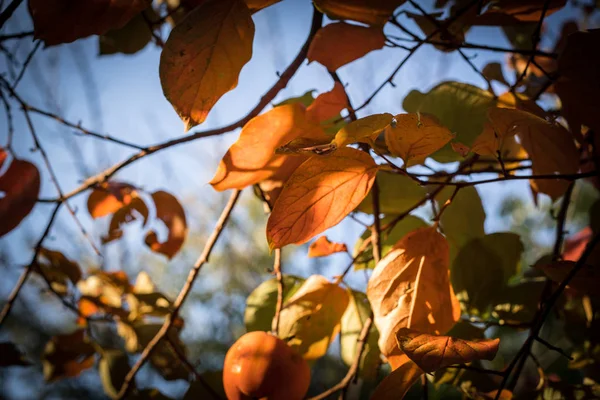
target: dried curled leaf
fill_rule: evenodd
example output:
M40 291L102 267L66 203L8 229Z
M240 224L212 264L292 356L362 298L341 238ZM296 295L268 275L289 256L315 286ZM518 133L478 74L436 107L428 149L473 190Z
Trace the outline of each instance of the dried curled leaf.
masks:
M447 332L460 317L460 307L449 281L449 249L445 238L433 226L415 230L405 235L377 265L374 270L367 287L367 295L373 309L375 323L380 333L379 347L384 355L389 356L398 353L395 333L401 328L409 327L420 331L439 334Z
M122 28L132 18L150 5L152 0L106 0L84 1L60 0L29 0L29 12L33 20L35 37L44 41L47 46L72 42L78 39L95 34L103 34L111 29Z
M186 131L205 120L209 112L222 95L236 87L241 69L251 59L254 27L249 9L242 0L211 0L203 3L188 14L186 18L173 29L161 53L159 71L161 84L165 95L184 123Z
M476 341L459 339L448 336L440 336L423 333L416 330L403 328L398 331L396 335L400 349L425 372L432 372L444 367L455 364L462 364L471 362L475 360L492 360L495 356L499 347L500 339L492 339Z
M136 188L132 185L123 182L109 181L111 182L106 182L94 188L88 197L87 204L88 211L94 219L102 217L114 213L125 205L129 204L135 195Z
M317 123L323 122L336 116L344 109L348 107L348 100L343 85L336 81L332 90L321 94L306 108L307 119L312 122Z
M164 242L159 242L155 231L150 231L146 236L145 243L150 247L152 251L166 255L168 258L172 258L180 249L186 237L188 229L186 220L185 211L177 199L169 193L162 191L158 191L151 194L156 206L156 217L163 221L168 230L168 239Z
M412 113L410 114L399 114L394 117L396 121L395 125L391 125L385 129L385 139L387 147L393 155L401 157L404 160L406 167L422 163L430 155L444 146L454 137L448 128L440 124L432 117L426 114Z
M143 219L143 225L145 226L148 220L149 212L148 208L144 201L139 197L135 197L126 205L120 208L114 213L110 223L108 232L106 236L102 237L102 241L104 244L112 241L121 238L123 234L122 225L137 220L140 215Z
M243 128L239 138L229 149L221 161L217 171L210 183L216 190L221 191L232 188L240 189L272 177L287 162L285 156L275 154L276 149L300 137L324 137L325 135L321 127L309 122L306 117L306 111L303 105L298 103L294 103L276 107L269 111L250 120Z
M279 336L283 338L293 338L287 342L300 353L306 360L313 360L325 355L328 347L340 331L340 321L349 301L348 293L336 284L330 282L324 277L320 275L311 275L298 290L284 305L280 315Z
M532 170L534 175L561 174L572 174L577 172L579 163L577 150L571 135L562 126L551 123L533 114L520 110L501 108L491 108L488 113L488 117L495 131L499 137L517 134L523 147L528 154L532 161ZM545 179L543 180L534 180L530 183L535 192L541 192L547 194L554 200L563 195L569 185L568 181L557 179Z
M352 148L343 148L327 156L310 158L296 169L285 185L275 204L267 224L267 239L271 249L278 248L292 243L301 244L306 242L316 235L335 225L356 208L368 193L374 181L378 167L368 154Z
M335 136L333 142L338 148L349 144L358 142L369 143L369 141L375 140L379 135L391 123L393 116L387 112L382 114L377 114L361 118L348 124L338 131Z
M361 58L370 52L376 50L383 48L386 40L381 27L367 27L348 24L344 22L333 23L321 28L317 33L311 43L308 51L307 58L309 62L316 61L325 66L328 70L333 71L353 61Z
M7 170L0 177L0 193L4 192L0 199L0 237L17 227L20 223L32 210L38 198L40 187L40 175L36 166L26 161L13 159ZM2 165L7 155L3 149L0 149L0 168Z
M323 257L328 256L335 253L343 252L347 252L347 246L343 243L330 242L326 236L321 236L314 242L309 246L308 257L310 258L319 257Z

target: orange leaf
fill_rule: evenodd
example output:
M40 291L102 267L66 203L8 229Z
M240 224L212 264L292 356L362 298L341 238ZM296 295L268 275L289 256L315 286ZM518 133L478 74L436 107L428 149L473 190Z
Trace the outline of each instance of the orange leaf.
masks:
M399 356L392 367L392 371L376 388L370 399L385 400L393 400L402 399L410 388L424 372L412 361L404 354Z
M470 151L469 147L459 142L451 142L451 145L452 149L463 157L466 157Z
M315 100L307 109L307 119L312 122L319 123L332 118L339 114L344 109L348 107L348 100L344 88L341 83L336 82L332 90L328 92L320 94Z
M431 335L407 328L402 328L397 333L398 344L401 350L425 372L432 372L444 367L455 364L462 364L469 363L475 360L491 360L495 357L499 347L500 339L490 339L478 341L465 340L446 336Z
M185 213L181 205L173 195L163 191L158 191L151 194L156 206L156 216L163 221L169 231L167 241L160 243L155 232L151 230L146 236L145 243L150 247L152 251L166 255L168 258L172 258L180 249L186 237L188 230L186 220Z
M370 25L383 26L389 19L392 15L395 9L407 0L315 0L314 2L316 7L332 19L347 19L365 23Z
M88 198L87 205L88 210L92 218L99 218L114 213L122 207L130 202L135 191L135 187L127 183L110 181L103 184L93 190Z
M140 197L135 197L126 205L117 210L114 214L109 225L108 234L101 239L104 244L122 237L123 233L121 226L126 223L132 222L138 218L138 215L143 218L143 225L146 225L149 215L149 211L144 201Z
M266 200L271 208L272 208L282 189L285 183L296 169L305 161L309 158L305 156L297 155L299 156L286 157L282 164L277 169L274 175L263 181L259 182L259 186L263 193Z
M433 117L425 114L413 113L408 114L400 114L395 116L396 123L386 128L385 133L385 141L391 153L402 158L407 166L410 166L422 163L427 157L444 146L454 137L450 130L437 122Z
M310 45L307 56L309 62L316 61L323 65L330 71L334 71L347 64L364 56L371 51L383 48L385 44L385 37L381 27L366 27L348 24L343 22L336 22L323 27L318 31Z
M112 29L122 28L130 19L152 4L150 0L106 0L84 1L60 0L29 0L29 12L33 20L35 37L44 41L47 46L63 43L68 43L95 34L103 34Z
M267 239L272 250L292 243L301 244L306 242L316 235L337 224L356 207L367 195L374 181L378 167L367 153L351 148L342 148L330 155L312 157L297 168L285 185L275 204L267 224Z
M273 176L286 160L285 156L274 154L276 149L299 137L325 135L320 127L309 123L306 118L306 112L304 106L298 103L293 103L276 107L263 114L252 119L243 128L239 138L229 149L221 161L217 171L210 183L216 190L221 191L232 188L240 189L259 182Z
M353 121L339 130L336 134L332 143L339 147L358 142L368 143L377 139L377 138L381 133L392 121L393 116L388 113L383 113L367 116L354 121Z
M40 175L36 166L26 161L13 159L7 170L0 177L0 192L4 192L3 196L0 196L0 237L17 227L20 223L32 210L38 198L40 187ZM3 164L6 157L6 152L0 148L0 166Z
M489 108L488 117L495 131L499 137L503 137L514 134L518 135L522 145L532 161L532 170L534 175L540 174L544 175L551 174L570 174L578 172L579 156L572 137L562 126L554 124L525 111L501 108ZM541 192L547 194L554 200L562 196L569 185L568 181L556 179L557 180L545 179L531 182L532 188L535 192Z
M94 355L96 350L87 338L84 330L80 329L70 334L54 336L46 345L42 359L44 363L44 375L47 382L52 382L60 379L77 376L83 371L90 368L94 365Z
M482 133L475 139L471 148L473 152L482 156L490 156L496 158L498 157L498 152L500 148L500 139L497 134L494 130L493 126L489 122L485 122ZM512 135L508 135L508 137L512 137L514 134Z
M447 332L460 317L460 306L450 283L449 274L449 248L445 237L438 233L435 227L426 227L412 231L403 237L376 266L368 283L367 294L373 310L375 323L380 333L379 347L385 356L397 354L398 350L395 334L400 328L410 327L425 332L439 334Z
M186 131L205 120L209 112L221 96L237 86L239 72L252 56L252 44L254 36L254 26L249 9L242 0L212 0L203 3L188 14L171 32L161 54L159 70L161 84L165 95L184 123Z
M321 236L314 242L310 245L308 253L308 258L320 257L324 257L335 253L346 252L348 247L342 243L330 242L326 236Z

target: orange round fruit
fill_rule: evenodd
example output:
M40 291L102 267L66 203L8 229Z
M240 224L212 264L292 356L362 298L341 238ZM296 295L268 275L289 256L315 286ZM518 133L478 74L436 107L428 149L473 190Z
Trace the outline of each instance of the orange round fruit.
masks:
M257 331L245 334L233 344L226 354L224 365L223 376L224 389L229 400L248 400L252 399L289 400L302 399L308 390L310 379L310 369L306 361L282 340L266 332Z

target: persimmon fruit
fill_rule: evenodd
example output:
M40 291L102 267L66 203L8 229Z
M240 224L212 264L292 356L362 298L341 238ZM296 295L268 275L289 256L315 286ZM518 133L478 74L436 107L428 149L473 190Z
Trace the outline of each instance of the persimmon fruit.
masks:
M227 352L224 363L223 378L224 387L228 400L266 399L271 400L289 400L302 399L308 390L310 379L310 368L305 360L282 340L266 332L258 331L245 334L235 342Z

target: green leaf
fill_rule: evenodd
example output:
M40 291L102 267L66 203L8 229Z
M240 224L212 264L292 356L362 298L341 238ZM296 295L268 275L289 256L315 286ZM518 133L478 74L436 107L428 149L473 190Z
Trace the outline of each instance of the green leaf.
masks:
M350 290L350 300L347 308L341 319L340 342L340 347L341 359L346 365L350 366L354 361L358 344L358 340L365 321L371 315L371 308L365 293ZM380 353L378 345L379 335L374 323L370 329L367 341L363 350L359 366L359 376L367 380L374 380L377 376L378 368L380 361Z
M427 93L422 93L416 90L411 91L404 100L403 107L407 112L418 112L431 114L438 118L440 123L456 134L456 141L470 147L477 136L481 133L486 117L486 112L489 107L495 106L496 101L489 92L471 85L457 82L444 82L434 87ZM461 156L452 150L451 145L447 145L432 155L433 159L440 162L449 162L461 160Z
M218 394L223 399L227 398L223 386L223 370L218 371L208 371L200 374L204 381L196 380L191 383L183 399L184 400L188 400L211 399L215 398L214 393ZM206 387L206 385L210 386L211 390Z
M379 171L376 178L379 189L380 211L385 214L401 214L413 207L417 203L424 198L427 193L426 189L410 178L399 174ZM358 211L371 214L373 213L371 192L365 199L361 202L357 208Z
M517 273L522 253L524 249L519 236L513 233L496 233L471 240L461 248L452 265L451 280L457 295L465 290L468 297L465 301L469 310L476 309L471 312L485 313L491 305L495 305L506 288L510 277Z
M116 398L121 387L130 368L127 354L119 350L109 349L103 351L98 367L99 373L104 390L107 395L112 398Z
M464 244L475 238L482 237L485 235L484 224L486 216L481 199L477 191L474 187L463 187L457 194L451 203L443 213L440 220L443 231L447 238L450 245L450 259L453 260L456 254ZM454 188L448 186L435 198L438 202L438 207L442 207L454 191Z
M426 222L419 218L411 215L408 215L395 225L393 229L388 233L382 233L380 239L381 242L382 258L390 251L392 247L408 233L417 229L428 226ZM375 268L375 264L372 258L372 253L371 246L368 246L364 251L364 255L358 259L354 266L354 270L371 269ZM353 258L357 255L359 250L362 246L364 241L371 236L371 231L367 229L355 244ZM393 219L393 216L383 218L380 222L383 227Z
M246 301L246 308L244 316L245 327L248 332L255 331L270 331L272 326L272 320L275 313L278 289L277 288L277 280L273 278L262 283L249 295ZM291 275L284 275L283 279L284 287L284 303L301 287L305 280L299 277Z
M131 19L126 25L119 29L114 29L109 31L105 34L98 37L99 43L99 55L108 55L118 53L129 54L133 54L141 50L151 41L152 37L151 29L146 21L156 21L158 17L152 8L150 7Z

